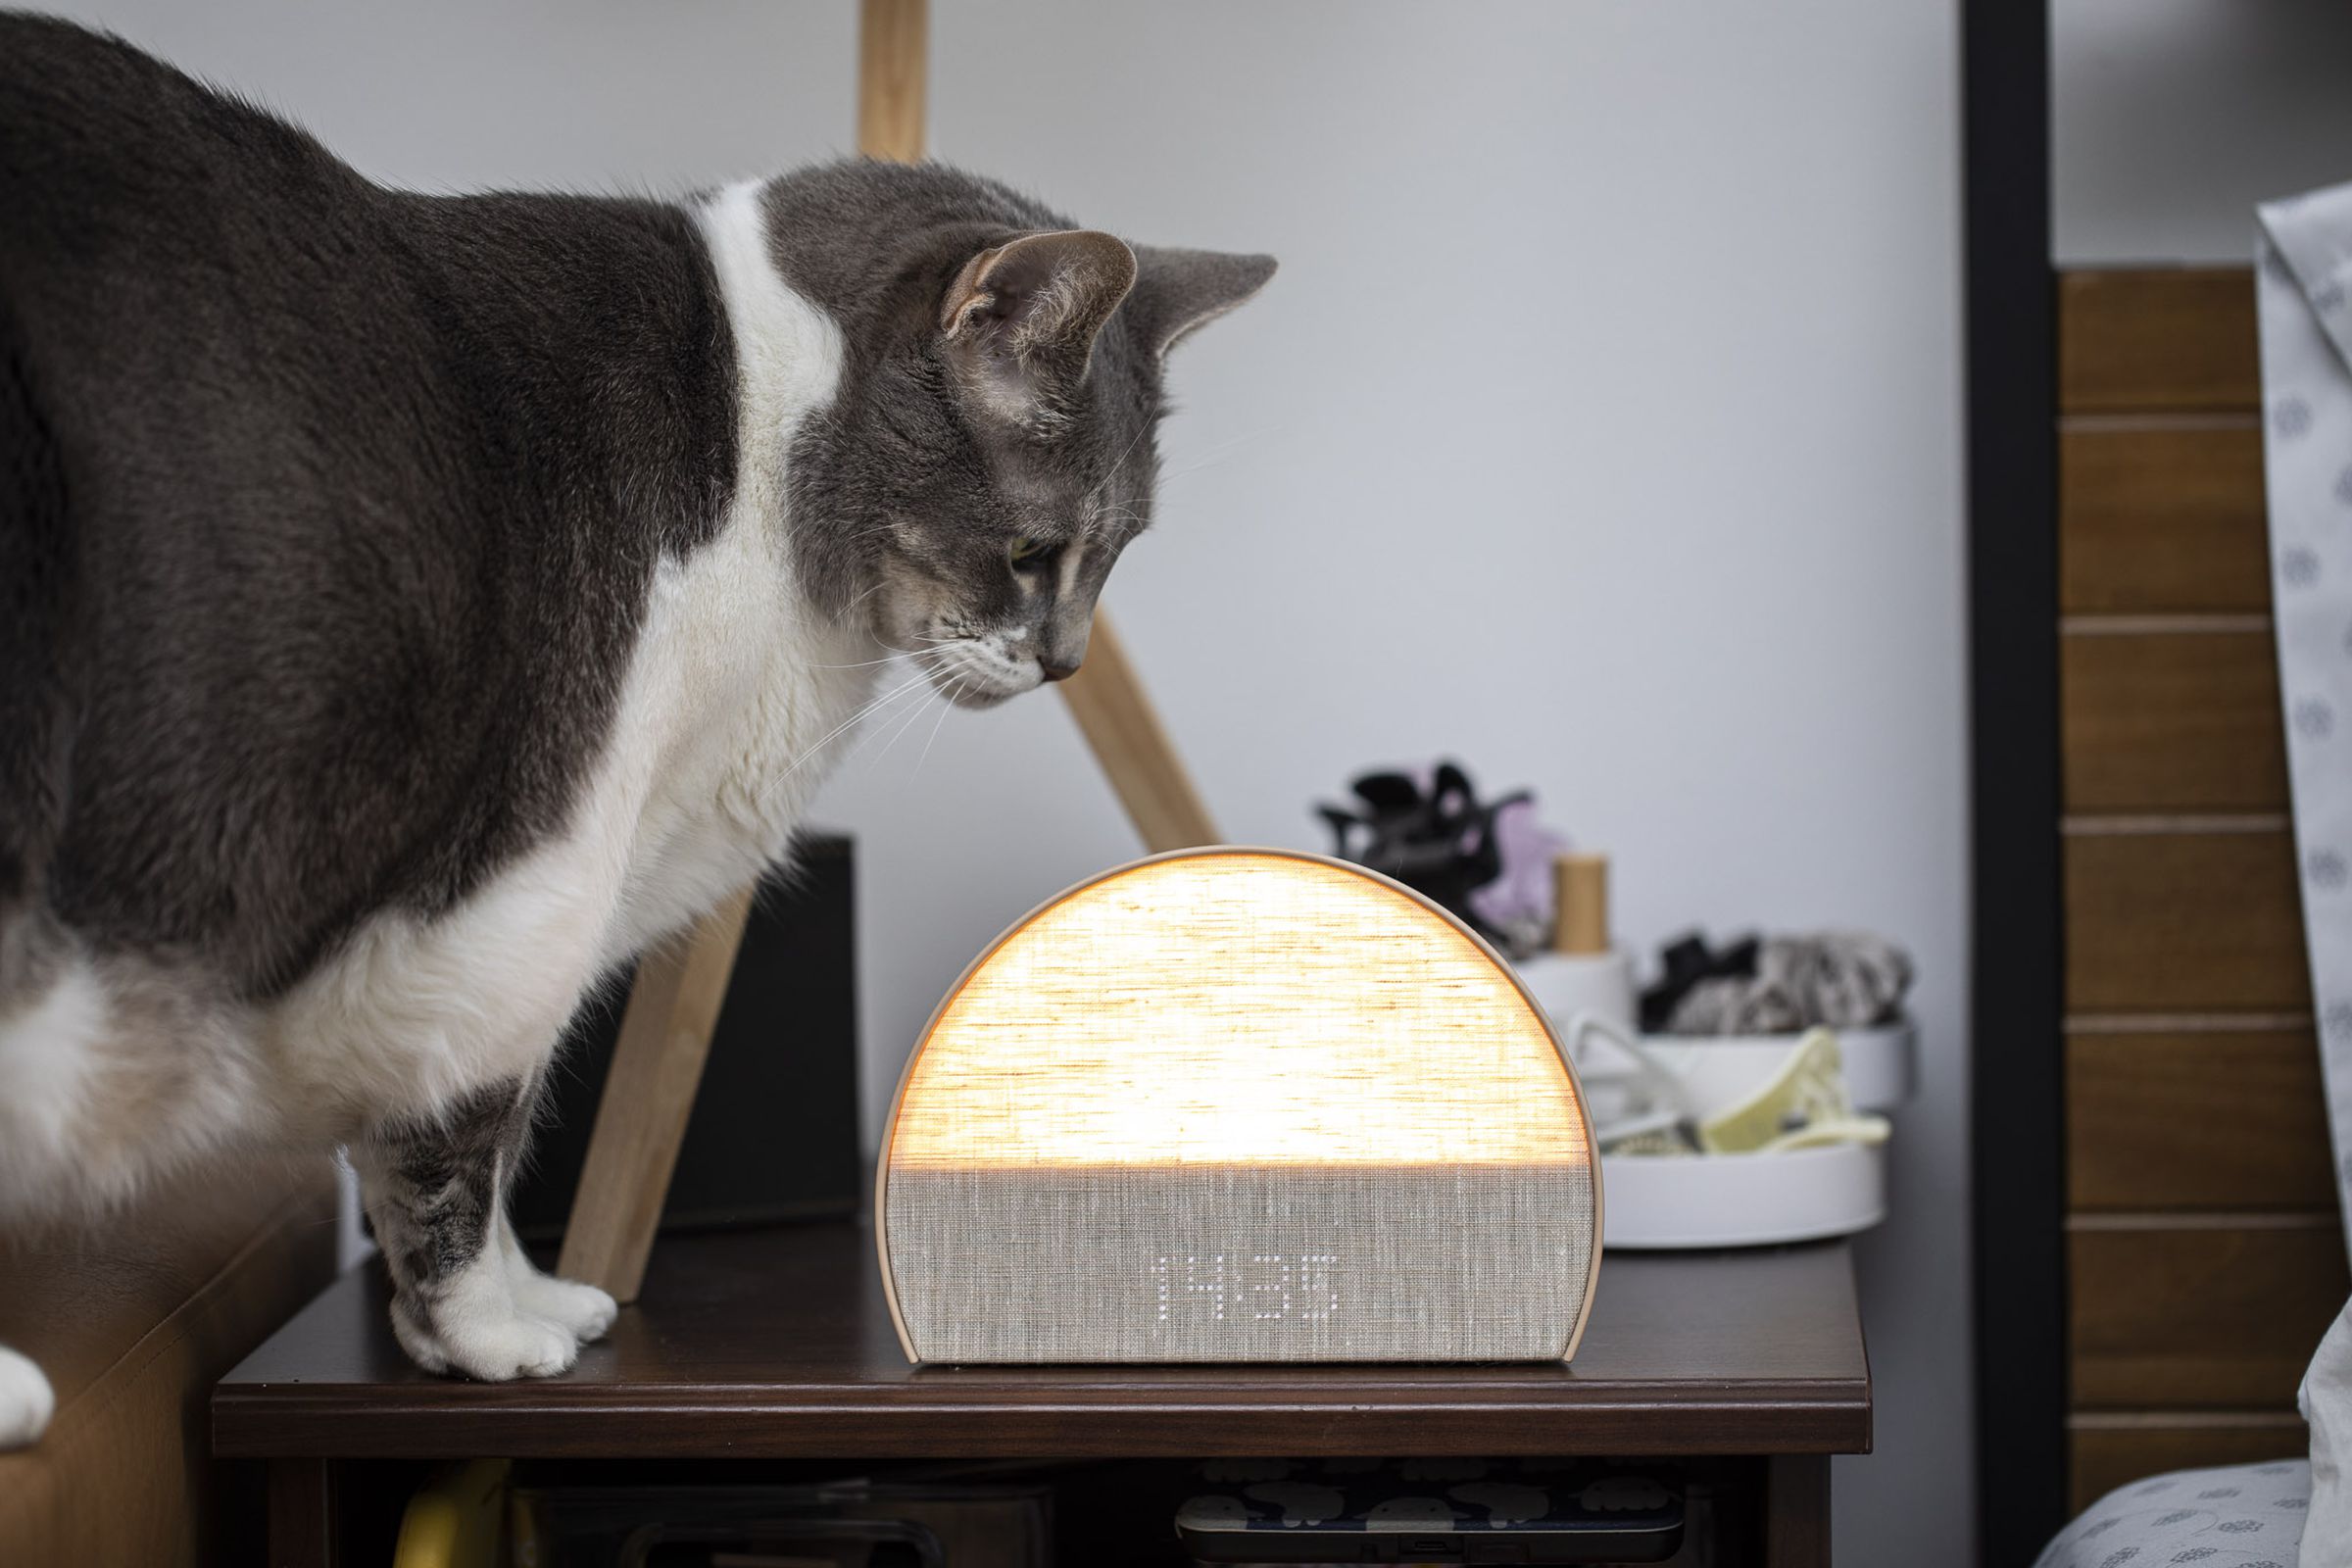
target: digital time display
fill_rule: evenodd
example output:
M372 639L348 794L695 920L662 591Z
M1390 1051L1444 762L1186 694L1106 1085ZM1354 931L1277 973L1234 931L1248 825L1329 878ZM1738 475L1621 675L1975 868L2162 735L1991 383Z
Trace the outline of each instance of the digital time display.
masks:
M1327 1321L1340 1314L1341 1300L1337 1288L1338 1255L1325 1253L1281 1254L1207 1252L1158 1255L1151 1265L1159 1324L1171 1326L1232 1321Z

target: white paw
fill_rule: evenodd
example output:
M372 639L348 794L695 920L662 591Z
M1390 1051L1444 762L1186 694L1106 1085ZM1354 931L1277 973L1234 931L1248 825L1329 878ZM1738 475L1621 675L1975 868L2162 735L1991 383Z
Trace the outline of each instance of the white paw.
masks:
M505 1312L436 1312L431 1328L444 1365L427 1369L459 1372L484 1382L502 1382L518 1378L555 1376L568 1369L577 1358L577 1340L565 1328L509 1306Z
M618 1308L612 1297L598 1287L538 1273L526 1263L509 1278L515 1305L525 1313L545 1319L569 1332L582 1345L601 1339L612 1324Z
M441 1292L428 1296L403 1292L394 1298L390 1315L399 1344L421 1368L434 1373L457 1373L491 1382L561 1374L577 1360L578 1340L568 1329L516 1306L501 1258L487 1251Z
M423 1370L436 1375L450 1371L449 1356L421 1315L413 1310L406 1297L395 1296L390 1306L389 1313L396 1340L414 1362Z
M30 1446L39 1441L54 1412L54 1391L39 1367L21 1353L0 1346L0 1451Z
M612 1298L600 1288L543 1273L532 1261L518 1241L509 1220L502 1214L498 1221L498 1250L511 1298L521 1311L547 1319L572 1334L580 1344L591 1343L603 1337L615 1318L617 1307Z

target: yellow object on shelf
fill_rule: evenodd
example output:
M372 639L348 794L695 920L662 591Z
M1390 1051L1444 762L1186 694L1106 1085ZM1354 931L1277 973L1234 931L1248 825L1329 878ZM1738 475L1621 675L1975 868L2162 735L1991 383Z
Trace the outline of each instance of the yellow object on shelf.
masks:
M511 1551L509 1525L511 1460L477 1459L448 1466L421 1488L406 1508L392 1561L394 1568L530 1568L539 1556L535 1541L526 1558Z
M1742 1102L1700 1120L1697 1131L1701 1148L1708 1153L1771 1152L1848 1142L1874 1145L1886 1141L1889 1127L1883 1117L1855 1115L1844 1081L1841 1051L1836 1034L1818 1026L1806 1032L1771 1079Z

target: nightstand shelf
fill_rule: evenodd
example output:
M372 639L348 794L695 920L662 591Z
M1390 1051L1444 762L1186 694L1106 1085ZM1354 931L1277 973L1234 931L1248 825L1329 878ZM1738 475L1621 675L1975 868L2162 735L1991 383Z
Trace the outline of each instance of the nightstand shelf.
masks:
M389 1335L381 1269L371 1264L345 1275L219 1385L213 1404L215 1451L223 1458L271 1459L272 1562L282 1568L335 1561L337 1491L385 1461L479 1456L630 1461L967 1458L1137 1459L1236 1455L1627 1455L1732 1458L1753 1470L1768 1563L1827 1562L1828 1454L1868 1450L1872 1395L1848 1251L1842 1244L1728 1253L1611 1255L1603 1265L1593 1317L1574 1364L916 1368L906 1365L891 1328L866 1229L826 1225L667 1239L657 1249L641 1298L564 1378L485 1386L431 1377L408 1365Z

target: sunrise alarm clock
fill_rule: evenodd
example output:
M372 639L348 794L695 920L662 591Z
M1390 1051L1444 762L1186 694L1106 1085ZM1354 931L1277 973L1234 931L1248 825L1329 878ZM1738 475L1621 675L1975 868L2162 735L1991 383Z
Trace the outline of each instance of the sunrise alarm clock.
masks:
M876 1235L886 1297L906 1354L924 1363L1535 1360L1572 1356L1590 1307L1600 1256L1602 1197L1584 1098L1547 1021L1495 952L1457 918L1413 891L1356 865L1290 851L1215 849L1167 854L1120 867L1067 890L1013 925L965 972L936 1011L907 1064L888 1122L877 1172Z

